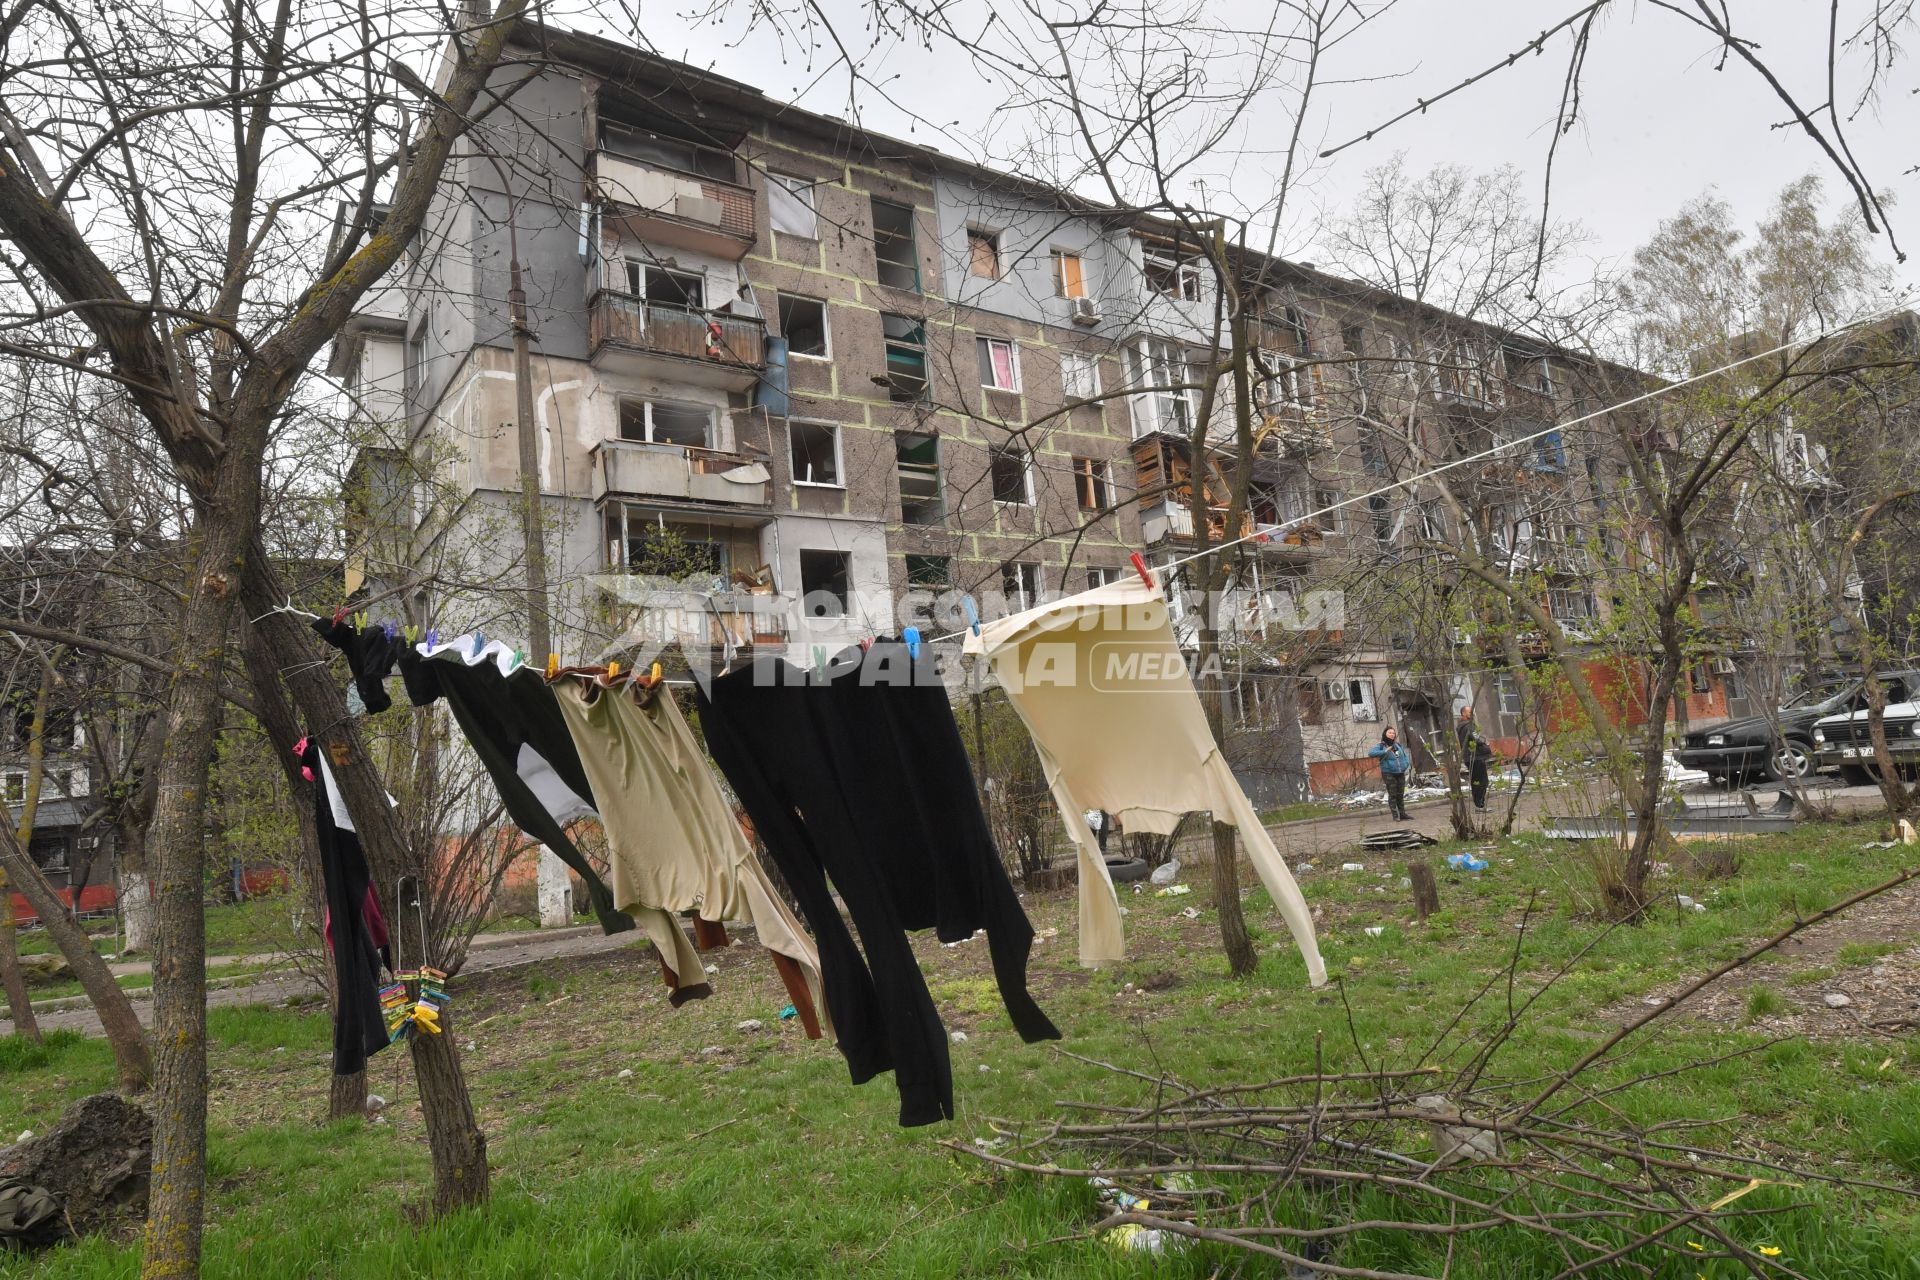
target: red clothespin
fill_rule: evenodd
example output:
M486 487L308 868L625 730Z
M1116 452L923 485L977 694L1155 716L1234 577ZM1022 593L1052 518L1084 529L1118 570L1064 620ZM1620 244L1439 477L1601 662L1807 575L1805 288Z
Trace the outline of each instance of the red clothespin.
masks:
M1130 556L1131 563L1145 585L1152 589L1155 585L1141 553L1134 551Z
M865 637L860 642L860 647L863 653L870 651L874 641L872 637Z
M336 626L340 625L346 617L347 611L344 605L340 605L335 608L332 617L332 623Z

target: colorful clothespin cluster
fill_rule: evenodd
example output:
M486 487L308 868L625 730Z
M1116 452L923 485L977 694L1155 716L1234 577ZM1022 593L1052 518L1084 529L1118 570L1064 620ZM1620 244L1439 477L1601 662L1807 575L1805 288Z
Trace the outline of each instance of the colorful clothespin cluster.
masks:
M439 1016L450 1002L444 988L446 973L431 967L424 967L418 970L403 970L395 974L395 982L381 990L380 999L391 1043L420 1034L443 1034Z

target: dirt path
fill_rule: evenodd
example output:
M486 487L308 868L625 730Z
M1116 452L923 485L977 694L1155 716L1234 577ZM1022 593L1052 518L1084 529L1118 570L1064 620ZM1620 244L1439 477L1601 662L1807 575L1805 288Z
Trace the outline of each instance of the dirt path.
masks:
M631 933L603 937L596 928L570 928L547 933L537 931L485 936L486 942L476 939L462 975L527 966L558 958L596 954L629 945L642 935ZM208 992L208 1007L279 1003L316 994L316 986L304 976L289 973L256 982L226 987ZM35 1017L43 1031L69 1027L88 1035L100 1035L100 1022L90 1006L38 1013ZM135 1011L144 1025L151 1022L152 1004L150 989L129 992ZM12 1032L10 1020L0 1018L0 1035Z

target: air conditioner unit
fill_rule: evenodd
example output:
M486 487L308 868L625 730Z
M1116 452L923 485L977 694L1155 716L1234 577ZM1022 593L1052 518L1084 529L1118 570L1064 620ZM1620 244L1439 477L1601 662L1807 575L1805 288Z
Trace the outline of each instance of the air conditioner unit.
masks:
M1094 300L1086 297L1071 298L1071 319L1076 325L1089 326L1097 324L1101 319Z
M1712 669L1716 674L1727 675L1737 673L1737 666L1733 659L1724 656L1713 659Z
M1324 701L1345 703L1349 701L1349 690L1346 682L1342 680L1327 680L1322 683L1322 696Z

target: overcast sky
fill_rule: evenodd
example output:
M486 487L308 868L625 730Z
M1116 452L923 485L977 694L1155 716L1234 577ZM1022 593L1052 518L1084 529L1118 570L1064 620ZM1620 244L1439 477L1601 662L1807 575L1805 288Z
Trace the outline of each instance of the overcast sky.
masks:
M1589 253L1603 261L1623 259L1685 201L1711 188L1751 225L1785 182L1810 171L1823 176L1831 203L1846 198L1838 175L1799 128L1773 128L1787 113L1750 68L1735 61L1719 72L1711 39L1662 11L1622 0L1597 33L1586 67L1583 123L1563 144L1555 170L1554 215L1578 220L1593 235ZM1323 144L1346 140L1513 52L1547 25L1581 6L1574 0L1401 0L1327 58L1329 77L1348 81L1324 92L1309 119L1309 136ZM1349 204L1366 169L1404 150L1414 171L1447 161L1482 170L1513 162L1537 189L1570 43L1564 33L1535 56L1313 169L1285 252L1310 257L1311 209ZM1006 90L986 83L964 56L938 47L932 54L885 38L860 56L864 74L887 89L860 93L856 113L870 127L965 154L1001 127L992 114ZM848 113L845 73L821 73L825 60L767 32L683 20L678 6L644 5L641 30L655 49L754 84L771 96L835 114ZM1897 67L1879 104L1848 125L1852 150L1877 187L1894 195L1893 230L1912 257L1897 277L1907 287L1920 280L1920 179L1908 171L1920 163L1920 50ZM1776 73L1809 108L1825 100L1825 6L1806 0L1745 0L1733 9ZM861 7L852 0L822 0L845 40L865 39ZM1271 181L1266 159L1238 161L1232 181L1256 192ZM1201 0L1208 12L1256 23L1265 11L1258 4ZM959 122L941 137L927 122Z

